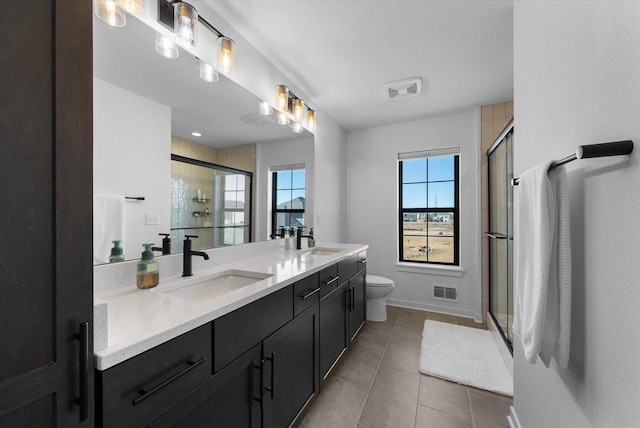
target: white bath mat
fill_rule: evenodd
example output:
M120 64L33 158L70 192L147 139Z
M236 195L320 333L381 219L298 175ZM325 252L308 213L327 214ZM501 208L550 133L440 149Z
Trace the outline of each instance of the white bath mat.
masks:
M419 369L421 373L513 397L513 380L489 331L430 320L426 320L424 326Z

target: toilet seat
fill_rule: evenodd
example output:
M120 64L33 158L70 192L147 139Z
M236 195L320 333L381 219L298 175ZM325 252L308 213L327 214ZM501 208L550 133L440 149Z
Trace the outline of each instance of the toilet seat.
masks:
M366 278L366 285L369 286L377 287L394 285L393 281L387 278L379 276L373 275L368 275L367 273Z

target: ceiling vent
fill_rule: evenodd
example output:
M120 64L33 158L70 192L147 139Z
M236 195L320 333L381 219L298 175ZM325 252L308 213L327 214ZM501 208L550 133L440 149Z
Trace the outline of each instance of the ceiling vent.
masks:
M241 120L246 123L257 128L263 128L271 126L275 124L275 121L271 117L267 116L257 113L253 113L241 117Z
M421 93L422 84L420 76L419 77L411 78L384 84L384 98L390 100L395 100L408 98L416 96Z

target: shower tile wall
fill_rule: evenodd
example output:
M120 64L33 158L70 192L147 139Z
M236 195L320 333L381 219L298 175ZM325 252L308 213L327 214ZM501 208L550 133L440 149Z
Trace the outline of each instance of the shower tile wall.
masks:
M492 144L506 125L513 117L514 103L511 101L482 107L481 112L481 154L482 164L481 168L482 188L481 217L482 224L481 228L482 232L482 268L483 322L487 323L486 317L489 310L489 266L488 257L489 253L488 242L486 235L488 231L488 183L487 150Z

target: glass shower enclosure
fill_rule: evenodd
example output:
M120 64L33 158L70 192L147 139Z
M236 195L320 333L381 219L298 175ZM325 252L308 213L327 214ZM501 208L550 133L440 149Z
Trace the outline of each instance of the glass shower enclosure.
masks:
M176 155L171 155L171 225L172 253L182 252L182 243L186 235L194 235L199 237L193 239L192 249L201 250L251 242L251 227L252 173Z
M513 264L513 187L511 183L513 176L513 166L514 132L512 119L501 133L487 152L488 162L489 232L487 233L489 248L489 288L490 314L501 333L508 347L512 353L513 293L513 285L514 279Z

